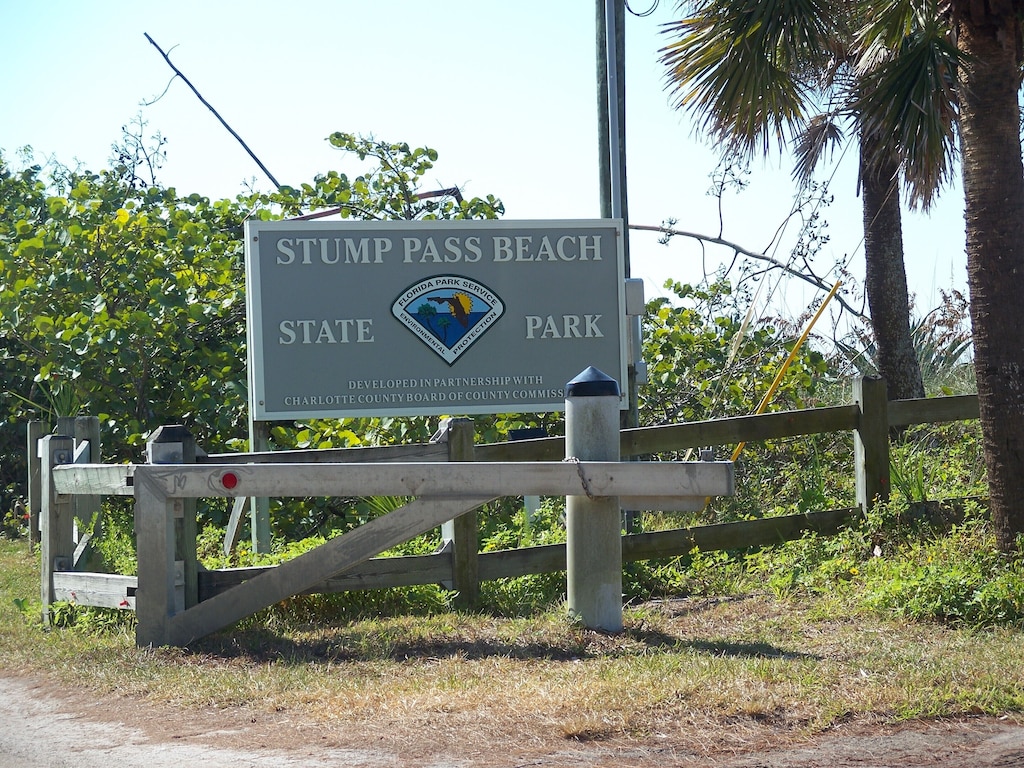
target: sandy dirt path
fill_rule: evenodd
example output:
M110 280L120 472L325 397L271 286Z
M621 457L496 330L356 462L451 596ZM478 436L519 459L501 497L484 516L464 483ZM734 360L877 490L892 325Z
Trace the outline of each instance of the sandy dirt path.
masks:
M894 727L858 725L842 726L799 746L737 754L694 752L694 740L674 743L532 741L521 734L509 734L502 744L461 743L440 724L412 743L362 743L363 735L341 725L318 724L246 708L185 710L138 700L119 698L98 701L81 692L64 689L41 679L25 677L0 677L0 768L180 768L185 765L206 768L293 768L414 766L418 768L483 768L540 766L570 768L704 766L716 768L1024 768L1024 726L1010 719L982 718L916 722ZM707 734L698 739L707 744Z
M314 744L315 750L274 749L267 739L267 723L226 722L223 712L193 712L187 717L142 702L131 704L121 700L114 707L104 702L91 703L83 696L65 692L35 680L19 678L0 678L0 765L4 768L181 768L186 765L207 768L258 768L284 766L291 768L318 768L324 766L391 766L400 764L394 755L355 749L338 749ZM288 733L287 742L294 748L295 733Z

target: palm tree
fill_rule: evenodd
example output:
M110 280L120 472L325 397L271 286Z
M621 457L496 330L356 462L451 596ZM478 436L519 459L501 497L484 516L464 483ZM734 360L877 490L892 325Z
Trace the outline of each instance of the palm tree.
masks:
M975 366L992 516L999 549L1012 552L1024 530L1024 325L1019 315L1024 288L1024 159L1021 152L1019 97L1024 50L1024 0L888 0L881 2L794 0L784 3L749 0L714 0L719 9L734 5L744 13L731 41L741 50L768 34L778 41L761 72L795 71L790 91L767 92L763 100L747 103L744 113L731 117L732 124L762 125L773 128L795 126L803 118L801 97L808 91L804 73L818 71L828 59L826 41L835 21L852 8L857 10L856 55L857 90L851 105L863 137L885 137L883 145L896 158L911 197L926 203L953 166L955 135L959 135L960 165L965 197L966 245ZM727 81L723 81L724 103L739 103ZM820 18L816 26L799 26L795 18ZM780 116L768 122L759 116L763 112Z
M842 124L852 122L860 137L860 182L862 193L865 253L865 283L880 373L886 378L890 400L924 397L924 384L910 334L910 316L903 253L898 157L887 151L881 133L859 125L857 109L858 87L855 24L865 4L852 2L745 0L700 0L682 5L691 8L690 16L666 28L676 39L663 50L662 60L669 68L668 79L678 98L677 105L692 109L715 138L744 153L769 152L773 136L781 146L789 135L795 138L798 177L805 182L828 149L843 137ZM808 113L823 103L827 109L811 117Z
M906 169L925 167L934 128L923 115L931 111L894 103L901 89L936 92L936 86L945 81L947 90L955 86L959 101L943 101L950 111L957 107L965 206L967 266L977 382L992 516L1000 549L1011 552L1024 529L1024 325L1020 318L1021 298L1024 294L1024 162L1021 155L1019 97L1024 49L1021 22L1024 15L1023 0L951 1L940 4L932 0L892 0L879 5L877 15L862 33L868 51L895 50L897 55L865 57L876 90L863 95L863 110L878 130L894 136ZM926 63L938 60L939 54L956 65L941 72ZM930 57L922 51L939 52Z
M966 201L968 274L978 389L993 517L998 522L1001 547L1010 552L1018 535L1024 532L1024 328L1019 312L1024 289L1024 171L1019 134L1018 96L1021 68L1021 24L1024 2L1007 2L999 11L989 10L999 4L971 4L959 2L953 4L960 12L960 45L967 57L961 76L961 135L963 178Z

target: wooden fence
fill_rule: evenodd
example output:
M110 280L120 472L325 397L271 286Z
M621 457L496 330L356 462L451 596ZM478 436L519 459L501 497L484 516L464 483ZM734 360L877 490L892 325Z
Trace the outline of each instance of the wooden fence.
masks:
M854 400L850 405L624 430L620 433L623 457L840 431L853 431L857 507L660 532L624 535L622 542L622 561L671 557L692 551L762 546L797 538L808 532L830 535L889 492L889 433L891 427L972 419L979 415L976 395L887 402L883 380L865 379L856 382ZM188 511L189 498L175 498L166 485L188 473L162 469L159 504L169 504L175 522L150 541L139 534L140 577L75 572L74 552L79 545L68 532L75 515L72 502L80 496L135 495L138 503L140 489L133 485L135 473L145 465L110 468L64 466L75 450L75 440L50 436L30 448L30 478L35 464L38 490L31 498L41 498L43 567L41 591L45 608L57 600L133 610L147 564L159 563L159 576L153 577L164 595L146 625L162 627L153 637L140 636L140 642L189 642L201 626L183 624L171 631L167 615L209 602L208 611L224 609L217 596L284 566L204 571L195 563L195 510ZM455 523L446 527L446 546L434 555L388 558L361 557L325 578L306 583L301 578L288 583L300 594L436 583L451 584L462 606L474 605L481 581L566 569L564 544L485 553L478 552L475 508L490 496L478 497L429 505L426 516L416 513L413 527L428 530L451 516ZM298 465L406 462L559 462L565 456L565 438L555 437L474 446L471 420L454 420L443 442L411 446L211 455L195 452L195 470L236 467L242 477L260 465ZM235 495L221 487L197 495Z

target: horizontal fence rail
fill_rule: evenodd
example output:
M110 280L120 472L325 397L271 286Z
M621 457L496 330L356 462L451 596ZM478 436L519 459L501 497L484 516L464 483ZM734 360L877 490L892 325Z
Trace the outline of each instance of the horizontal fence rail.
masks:
M797 539L809 533L832 535L861 514L858 508L841 509L648 533L628 534L623 537L623 562L675 557L693 550L708 551L754 547ZM450 551L426 555L372 558L364 562L357 571L339 574L305 590L300 594L321 594L441 583L451 578L452 560ZM108 574L57 572L54 576L56 599L100 607L135 610L137 577ZM564 543L479 553L479 579L486 581L566 570L566 559ZM200 571L198 577L200 602L233 588L266 571L273 571L278 566L263 566ZM183 575L179 566L176 571L176 586L184 585Z
M676 557L694 550L709 551L760 546L797 539L809 533L832 535L861 514L859 507L774 517L751 521L718 524L656 532L623 535L623 562ZM442 552L437 554L372 559L363 564L358 572L342 574L307 590L310 594L440 583L451 576L451 553ZM566 570L565 544L551 544L518 549L479 553L479 576L484 581ZM227 590L274 566L207 571L200 574L201 599Z
M979 419L979 410L978 395L966 395L916 399L897 401L889 401L887 405L888 420L889 426L907 426L916 424L939 423Z
M409 462L448 462L448 449L444 443L427 443L421 444L400 446L380 446L320 449L310 449L224 454L217 454L197 456L197 463L229 464L308 463L360 463Z
M621 452L623 456L638 456L712 446L788 438L831 432L852 431L859 427L860 411L856 404L724 418L698 422L626 429L621 432ZM970 420L979 418L977 394L888 402L888 427ZM561 436L475 446L476 455L483 461L519 461L552 460L564 455L564 440Z
M561 462L518 464L495 462L360 464L176 465L138 465L132 474L132 490L142 482L151 482L170 498L257 496L282 497L395 495L456 498L482 495L501 496L517 495L660 496L703 497L735 493L732 462ZM58 493L102 494L126 481L120 468L90 465L69 465L55 467L52 480Z

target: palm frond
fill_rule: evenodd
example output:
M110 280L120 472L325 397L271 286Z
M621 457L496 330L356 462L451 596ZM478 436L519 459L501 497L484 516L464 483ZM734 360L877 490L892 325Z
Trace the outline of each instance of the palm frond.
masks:
M885 0L881 2L865 3L861 27L856 34L862 61L877 62L887 57L890 52L898 48L904 39L911 34L922 14L929 13L934 4L933 0L923 3L919 0Z
M893 6L879 29L865 27L860 36L864 46L857 65L859 74L858 92L853 104L864 131L891 138L886 144L901 158L904 180L911 203L928 208L938 190L952 179L956 158L955 124L957 117L956 77L963 58L951 39L949 27L938 13L922 13L920 7L907 10L908 2L894 2L881 7ZM904 34L894 45L891 37L900 31Z
M846 138L834 114L825 113L813 117L796 137L793 144L793 151L796 162L793 175L801 185L808 183L820 161Z
M676 107L692 110L701 121L701 127L717 139L749 154L759 147L766 153L773 139L782 147L788 134L793 133L802 122L812 87L805 74L821 71L827 68L834 28L830 4L819 0L712 0L695 8L690 17L667 25L664 32L676 39L661 50L661 60L668 68L668 87L674 92Z

